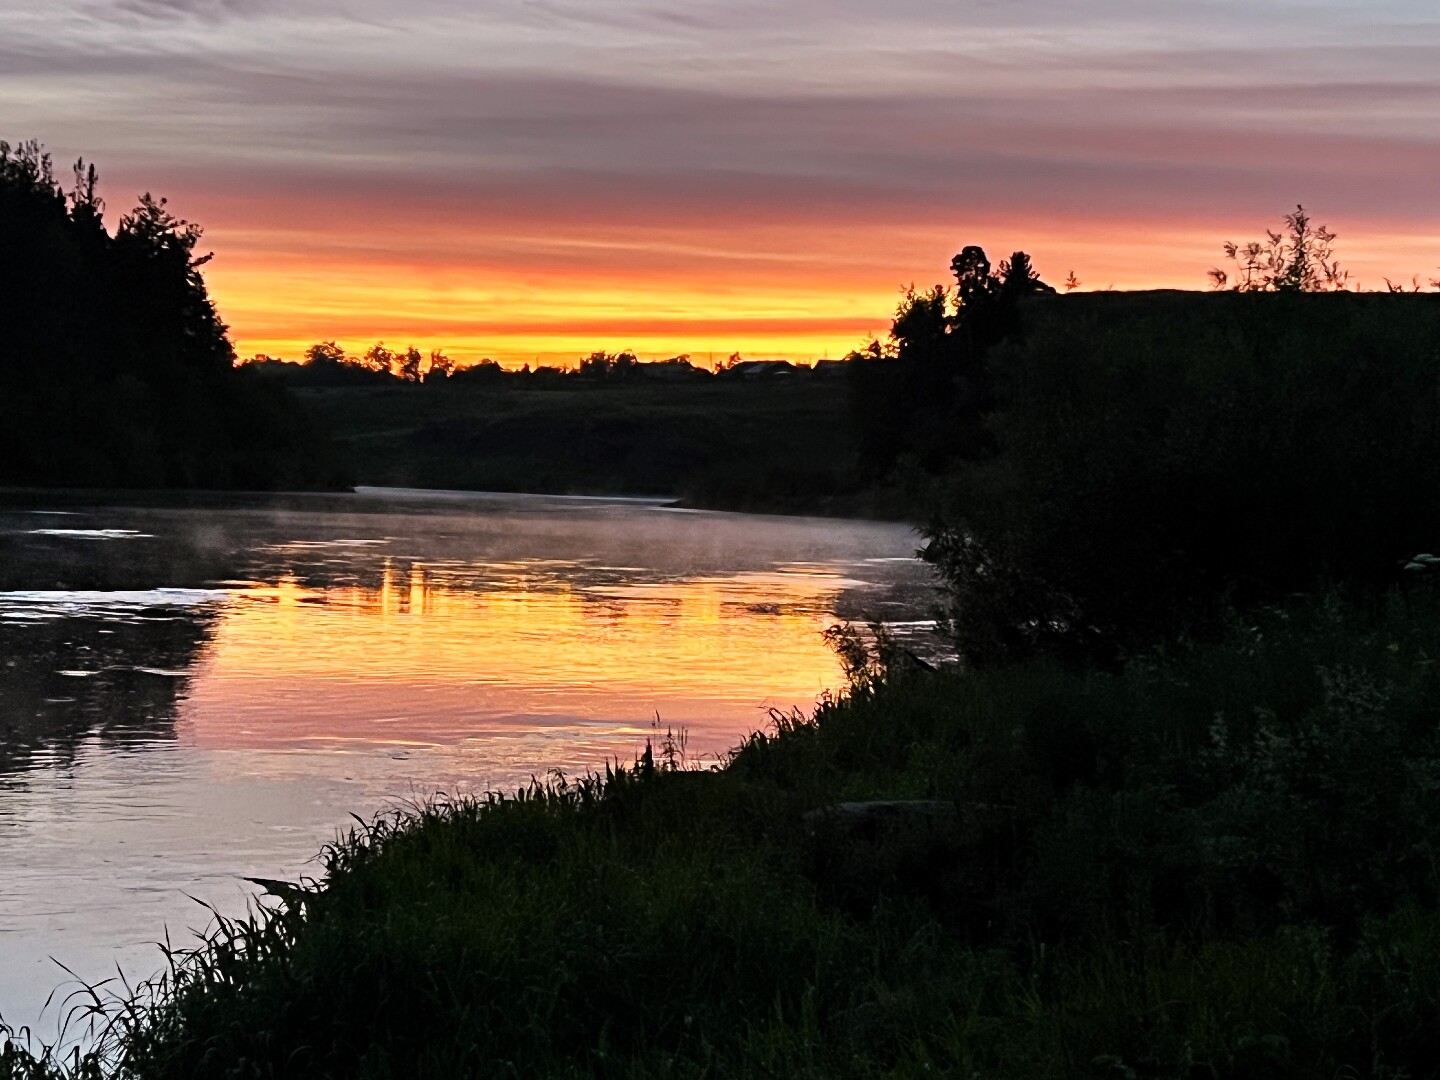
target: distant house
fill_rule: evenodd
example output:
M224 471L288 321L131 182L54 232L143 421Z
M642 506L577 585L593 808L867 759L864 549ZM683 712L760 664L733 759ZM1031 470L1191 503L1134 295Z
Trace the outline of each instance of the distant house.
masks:
M694 366L687 357L677 357L649 363L640 364L636 369L638 375L647 380L673 382L688 381L709 374Z
M812 371L814 375L823 378L843 376L848 362L841 359L822 359L815 361Z
M461 382L498 381L506 377L509 373L493 360L486 358L472 364L457 368L450 374L449 379ZM528 365L525 374L529 374Z
M719 372L724 377L745 380L767 379L791 377L797 374L797 368L788 362L775 360L755 360L753 361L741 361Z

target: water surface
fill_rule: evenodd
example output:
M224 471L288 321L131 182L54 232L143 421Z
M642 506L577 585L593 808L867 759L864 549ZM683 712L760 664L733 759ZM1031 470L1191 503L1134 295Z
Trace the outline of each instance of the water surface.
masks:
M167 930L176 941L211 917L196 899L232 914L245 908L248 876L282 878L319 873L313 856L350 818L433 793L504 790L556 769L575 774L634 757L649 736L683 728L693 756L714 761L776 709L807 708L842 676L819 634L838 618L879 619L913 630L930 604L928 574L914 558L915 536L902 525L684 511L645 501L364 491L354 496L194 497L125 505L96 497L12 495L0 504L0 1016L52 1038L63 1012L44 998L67 977L57 960L87 980L152 974L160 960L153 943Z

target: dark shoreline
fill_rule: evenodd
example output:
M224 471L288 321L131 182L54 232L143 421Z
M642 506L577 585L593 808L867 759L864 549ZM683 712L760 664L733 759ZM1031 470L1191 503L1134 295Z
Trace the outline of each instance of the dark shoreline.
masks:
M282 507L309 499L356 500L354 509L363 509L366 500L383 500L462 504L468 499L503 498L547 498L577 501L667 505L678 509L777 516L903 522L911 519L906 514L865 512L883 497L877 494L810 503L793 499L777 505L763 502L740 505L728 505L689 499L677 494L629 494L606 491L526 491L377 486L357 484L345 489L285 491L206 489L130 488L55 488L0 486L0 507L20 508L38 502L62 506L95 507L110 506L198 508L219 504L261 507Z

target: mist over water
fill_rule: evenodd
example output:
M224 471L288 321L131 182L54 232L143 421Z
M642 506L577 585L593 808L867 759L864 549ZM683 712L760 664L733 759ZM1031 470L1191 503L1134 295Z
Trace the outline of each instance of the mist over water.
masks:
M634 757L649 737L683 727L691 755L713 761L777 709L807 708L842 676L820 633L839 618L888 621L923 650L931 581L905 525L683 511L648 501L367 491L351 496L197 496L124 506L71 496L11 496L0 511L0 1016L52 1038L62 1010L41 1003L67 976L52 957L88 980L152 974L161 960L153 944L168 929L173 942L211 917L191 896L232 915L246 905L245 876L288 878L319 873L315 852L351 819L435 793L507 789L557 769L573 774Z

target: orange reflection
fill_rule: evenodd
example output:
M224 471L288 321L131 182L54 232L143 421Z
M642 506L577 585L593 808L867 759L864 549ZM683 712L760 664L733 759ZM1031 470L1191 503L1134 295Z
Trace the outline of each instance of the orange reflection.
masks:
M523 571L484 592L461 588L448 569L387 561L377 587L309 588L292 579L238 594L221 618L210 657L192 682L180 725L184 736L211 748L392 747L444 747L534 736L581 739L593 747L631 746L654 722L688 729L694 749L720 752L767 721L766 708L810 707L820 693L842 680L838 663L821 639L836 593L847 583L835 574L774 571L653 583L569 584Z

